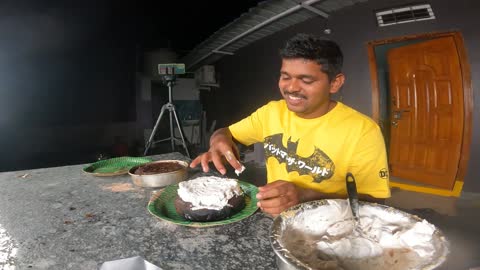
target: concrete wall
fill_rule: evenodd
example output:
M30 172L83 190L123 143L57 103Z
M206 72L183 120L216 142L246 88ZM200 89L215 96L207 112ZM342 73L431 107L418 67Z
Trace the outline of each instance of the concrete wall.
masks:
M459 30L464 38L468 58L471 69L473 92L474 98L479 96L480 72L480 22L477 15L480 8L480 1L457 0L453 2L448 0L434 0L430 1L436 17L434 20L383 27L377 27L374 15L374 10L404 4L412 1L393 1L372 0L365 3L355 5L332 14L327 24L332 30L332 34L327 37L337 41L341 46L345 56L344 69L347 79L346 83L338 98L347 104L368 115L372 113L371 84L366 43L370 41L400 36L432 32ZM284 41L296 33L303 32L321 35L326 21L319 17L289 28L257 42L237 52L236 55L222 58L216 65L216 69L221 79L221 88L215 91L219 101L210 114L218 120L219 126L224 126L251 113L254 109L272 99L280 99L277 87L277 82L280 65L280 60L278 56L278 49L282 47ZM474 138L480 138L480 131L479 102L477 98L474 102L473 121L473 130L469 166L465 182L464 191L475 192L480 192L480 171L475 169L480 160L480 142Z
M124 27L130 18L122 18L122 25L117 24L112 16L112 9L106 4L99 3L93 9L90 3L79 2L66 4L61 2L51 3L36 1L25 4L20 1L1 1L0 41L0 150L0 171L90 162L95 158L96 153L102 152L113 144L114 136L122 136L126 140L131 137L130 132L135 123L135 78L136 46L133 40L133 28Z

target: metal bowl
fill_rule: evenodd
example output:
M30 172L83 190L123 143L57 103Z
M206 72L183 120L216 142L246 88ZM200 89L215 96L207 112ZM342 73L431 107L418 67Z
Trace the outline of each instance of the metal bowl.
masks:
M333 201L342 201L340 200L318 200L304 203L294 206L286 210L274 219L270 232L270 241L276 256L277 265L280 270L317 269L317 267L312 267L309 263L301 258L308 253L315 254L310 251L301 250L309 244L304 242L301 247L297 246L291 247L283 241L286 239L292 239L296 233L303 233L291 229L293 224L298 217L307 216L312 213L308 211L330 204ZM415 269L428 270L436 268L445 262L449 249L449 245L447 240L439 229L435 228L432 239L436 250L433 257L429 258L428 262L418 265ZM388 206L366 202L360 202L360 208L363 205L369 205L387 212L395 213L403 216L413 223L423 220L416 216ZM338 269L337 267L329 268L325 266L324 268L318 267L321 269ZM348 270L353 268L344 268Z
M131 168L128 173L132 178L134 184L141 187L159 188L178 183L186 179L188 174L187 171L188 163L184 161L178 160L161 160L144 164L137 166ZM180 164L183 168L178 170L169 172L154 174L145 174L143 175L135 174L135 171L140 167L153 164L160 163L166 163L169 162L174 162Z

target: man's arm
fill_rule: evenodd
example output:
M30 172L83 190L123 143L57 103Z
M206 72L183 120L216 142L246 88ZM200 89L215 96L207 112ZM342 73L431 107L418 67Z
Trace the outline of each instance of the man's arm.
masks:
M253 143L263 141L262 127L261 123L267 110L265 105L247 117L233 124L228 127L219 129L214 132L210 138L210 148L207 152L194 159L190 165L192 168L201 163L204 172L208 172L209 168L207 163L212 162L220 173L225 174L226 170L223 161L224 157L232 167L239 171L241 171L243 167L239 161L239 152L234 139L240 143L245 145L249 145Z
M222 174L226 174L226 169L223 162L223 156L231 166L237 170L241 170L242 166L239 160L239 152L237 147L233 140L232 134L228 128L222 128L215 131L210 138L210 147L208 152L202 154L197 157L191 162L190 167L194 168L201 163L204 172L208 172L209 168L208 163L213 162L218 171Z
M390 196L388 165L387 155L383 136L379 127L376 125L369 128L364 131L356 144L353 155L347 170L355 176L357 187L359 194L368 194L373 198L389 198Z
M314 190L299 187L291 182L282 180L278 180L258 188L257 199L259 200L257 206L261 208L262 211L275 217L283 211L292 206L305 202L323 199L346 199L347 195L321 193ZM377 199L370 196L369 195L359 194L359 200L369 201L371 202L382 203L382 199Z
M346 199L348 195L322 193L311 189L309 189L298 187L299 196L300 198L300 202L306 202L315 200L326 199ZM385 200L380 198L375 198L367 194L358 194L358 196L359 200L377 203L384 204Z

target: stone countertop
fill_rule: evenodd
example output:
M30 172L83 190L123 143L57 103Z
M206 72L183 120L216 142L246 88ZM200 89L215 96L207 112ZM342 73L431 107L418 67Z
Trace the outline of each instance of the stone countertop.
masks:
M103 262L138 256L164 269L276 269L275 255L270 245L269 234L272 219L258 211L248 218L231 224L206 228L195 228L176 225L159 219L151 215L146 208L152 189L146 189L134 186L129 175L109 177L96 177L83 173L82 169L85 165L70 166L0 173L0 268L5 269L98 269ZM151 157L156 160L177 159L188 160L179 152Z

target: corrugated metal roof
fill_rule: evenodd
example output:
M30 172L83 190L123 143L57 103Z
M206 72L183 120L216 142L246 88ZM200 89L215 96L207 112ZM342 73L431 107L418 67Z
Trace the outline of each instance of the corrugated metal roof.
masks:
M186 65L188 70L192 71L203 65L215 62L226 54L232 54L239 49L258 40L296 24L317 16L321 16L328 17L328 14L345 7L353 5L360 2L366 2L367 0L268 0L259 3L256 7L252 8L231 23L220 29L204 41L195 47L191 52L180 60Z

